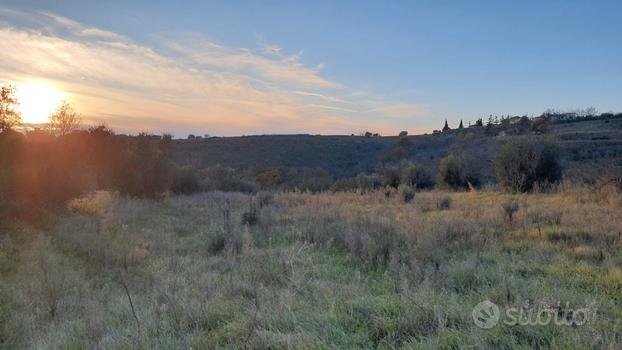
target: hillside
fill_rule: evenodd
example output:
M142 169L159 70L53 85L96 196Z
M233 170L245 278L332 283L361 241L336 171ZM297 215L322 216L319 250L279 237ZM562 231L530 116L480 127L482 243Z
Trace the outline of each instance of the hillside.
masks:
M514 136L487 136L482 128L467 128L437 135L424 135L408 136L408 154L394 154L399 140L398 136L376 137L350 136L275 135L209 138L196 140L179 140L176 157L181 164L202 167L219 165L236 168L257 168L274 166L320 168L325 169L335 178L354 176L362 172L370 172L378 162L395 160L400 157L405 157L434 171L438 168L439 161L449 153L461 153L478 162L485 181L493 181L492 157L500 143ZM584 179L602 172L620 172L622 164L622 119L597 120L552 124L547 133L535 137L555 140L561 147L568 175Z

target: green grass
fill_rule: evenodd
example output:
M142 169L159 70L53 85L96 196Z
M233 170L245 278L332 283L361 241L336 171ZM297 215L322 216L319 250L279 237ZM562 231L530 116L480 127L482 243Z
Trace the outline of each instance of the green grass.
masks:
M501 206L510 195L491 193L418 193L412 203L404 204L398 196L386 198L383 193L355 194L277 194L274 203L259 209L259 223L249 228L240 224L242 215L249 205L245 195L216 193L167 198L159 202L120 198L101 193L72 204L74 210L59 214L45 229L17 224L0 238L0 348L98 348L115 349L194 348L349 349L368 348L391 349L447 349L618 348L622 343L622 298L622 279L619 232L622 197L611 191L595 194L578 188L574 192L517 196L521 206L512 223L505 222ZM509 326L500 324L491 329L478 329L470 316L474 306L487 298L503 308L540 303L582 306L592 302L598 309L596 322L581 326ZM231 233L224 235L223 214L229 200ZM437 210L434 202L441 196L452 197L450 208ZM224 236L223 248L214 250L210 242ZM125 288L129 291L136 314L135 318Z

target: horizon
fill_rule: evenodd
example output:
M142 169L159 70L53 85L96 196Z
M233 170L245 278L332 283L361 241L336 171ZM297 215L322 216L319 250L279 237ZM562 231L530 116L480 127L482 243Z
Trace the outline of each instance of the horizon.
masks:
M170 132L180 139L189 134L224 136L297 134L347 135L370 131L392 136L405 129L412 135L428 133L441 127L445 120L454 126L491 115L537 115L549 108L565 110L593 106L600 112L622 111L621 62L622 47L616 41L622 35L621 4L615 1L592 4L586 1L542 4L530 1L517 4L500 4L492 2L437 4L423 2L382 4L317 2L298 4L212 3L160 4L109 2L105 4L59 3L10 0L0 7L0 33L4 58L0 63L0 83L14 83L19 90L28 90L22 112L30 121L44 121L53 104L66 97L82 115L85 124L104 123L121 133Z

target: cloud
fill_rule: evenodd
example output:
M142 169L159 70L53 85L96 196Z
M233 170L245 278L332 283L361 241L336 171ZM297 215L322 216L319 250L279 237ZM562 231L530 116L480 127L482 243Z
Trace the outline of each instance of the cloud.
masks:
M260 42L258 49L231 48L209 40L202 34L186 34L176 37L156 37L158 45L150 47L113 32L89 26L55 14L0 8L0 78L18 82L38 79L47 81L67 91L87 122L106 122L110 127L129 132L145 130L154 132L171 131L180 136L190 132L224 135L301 132L318 133L349 133L367 129L390 133L405 127L395 124L394 118L419 118L427 112L420 106L377 98L346 87L321 75L322 63L311 67L302 63L302 53L286 54L284 48Z
M328 101L342 103L346 103L346 101L342 99L332 96L322 95L322 94L304 91L293 91L293 93L302 96L308 97L312 97Z

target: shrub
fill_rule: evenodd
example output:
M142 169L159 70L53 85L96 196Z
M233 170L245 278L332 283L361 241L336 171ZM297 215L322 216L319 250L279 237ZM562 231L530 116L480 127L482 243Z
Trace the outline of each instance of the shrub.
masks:
M515 199L511 199L501 204L503 210L507 221L511 223L513 219L513 215L517 212L519 208L519 204L517 200Z
M343 178L345 179L340 179L334 182L332 186L331 187L331 191L334 192L351 192L356 191L357 187L358 189L357 183L355 178Z
M393 188L397 188L400 184L400 171L398 167L393 165L381 165L376 168L376 172L379 177L381 186L388 186Z
M527 139L509 141L503 145L497 154L494 159L497 182L503 189L514 192L524 192L531 191L536 183L544 184L548 184L556 182L561 178L562 169L559 161L560 153L558 149L554 144L547 142L538 142Z
M415 191L412 187L408 186L399 186L401 187L400 190L402 196L402 200L406 203L408 203L412 201L415 197Z
M428 170L422 167L417 166L410 162L401 162L401 176L400 180L401 184L402 184L414 187L418 189L432 188L435 184L431 174Z
M479 170L472 166L468 166L462 157L451 154L441 160L439 170L438 179L438 183L441 188L448 188L454 190L466 189L470 187L479 185Z
M265 191L261 191L263 192L258 193L257 198L258 196L258 203L260 208L272 205L274 201L274 197L273 193Z
M253 193L257 191L257 185L250 181L244 179L239 172L232 168L217 166L206 168L201 170L200 173L205 191L215 191L236 192Z
M247 225L252 226L258 223L259 222L259 218L255 204L253 200L253 197L249 197L249 204L248 211L243 213L241 223L242 221L242 225Z
M331 175L326 171L322 169L304 169L296 186L300 191L318 192L323 191L329 188L333 182Z
M366 192L372 191L377 189L381 187L381 182L379 176L375 175L371 175L359 174L358 176L350 178L340 179L335 181L331 187L331 191L334 192L346 191L355 192L355 191Z
M201 190L201 182L198 173L195 168L187 166L182 168L177 171L171 190L175 193L186 194L197 192Z
M267 188L275 186L281 184L284 180L284 172L282 168L274 167L276 168L271 168L261 171L256 174L255 179L259 185L263 188Z
M444 195L446 196L442 196L436 197L436 206L437 210L447 210L451 208L452 200L450 196Z

